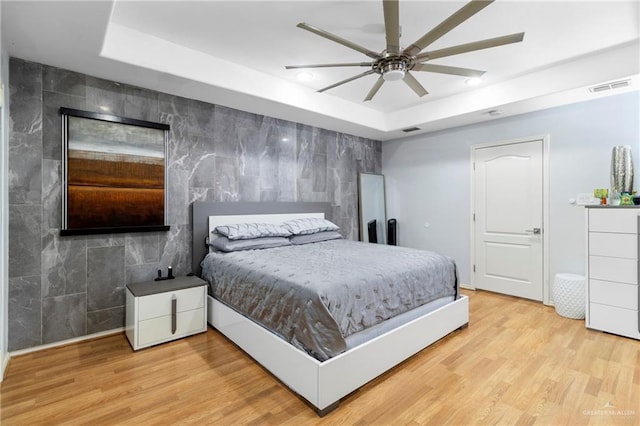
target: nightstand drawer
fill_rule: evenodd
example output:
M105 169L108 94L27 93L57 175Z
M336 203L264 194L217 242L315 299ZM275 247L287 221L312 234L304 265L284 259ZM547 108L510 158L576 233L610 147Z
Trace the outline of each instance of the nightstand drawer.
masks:
M638 285L603 281L597 280L590 280L590 301L596 303L633 310L638 310Z
M588 273L590 278L599 280L619 282L630 284L638 284L638 264L637 260L616 258L612 257L596 256L589 256L589 269Z
M176 311L179 313L184 311L188 311L204 307L205 299L205 293L203 287L196 287L186 289L150 295L139 298L138 313L138 320L140 321L163 316L170 315L172 308L172 298L175 294L176 300Z
M172 319L171 314L138 322L138 339L137 346L142 347L178 338L206 330L205 316L205 312L204 308L191 310L177 313L176 318L176 332L172 334Z
M593 232L589 232L589 254L592 255L623 258L632 259L637 259L638 243L638 238L636 234L607 233Z
M590 303L589 308L590 312L588 328L591 328L637 339L640 339L640 332L638 329L638 311L593 303Z

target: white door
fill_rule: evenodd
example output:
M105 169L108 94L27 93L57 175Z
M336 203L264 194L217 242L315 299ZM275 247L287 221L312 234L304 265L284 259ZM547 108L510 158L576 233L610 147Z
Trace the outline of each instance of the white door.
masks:
M475 219L474 224L474 279L476 288L541 301L543 297L543 140L533 140L531 141L484 147L474 149L474 194L473 199Z

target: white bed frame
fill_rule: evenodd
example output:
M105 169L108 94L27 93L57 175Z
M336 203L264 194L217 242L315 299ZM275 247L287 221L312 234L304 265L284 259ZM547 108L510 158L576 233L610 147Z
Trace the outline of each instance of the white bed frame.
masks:
M340 399L431 344L457 329L465 327L469 320L469 304L466 295L452 302L328 360L321 362L291 345L266 329L208 295L208 322L242 349L294 391L312 404L321 416L336 408ZM324 217L324 213L298 213L293 214L243 215L227 215L209 216L209 232L219 225L244 222L278 223L296 217Z

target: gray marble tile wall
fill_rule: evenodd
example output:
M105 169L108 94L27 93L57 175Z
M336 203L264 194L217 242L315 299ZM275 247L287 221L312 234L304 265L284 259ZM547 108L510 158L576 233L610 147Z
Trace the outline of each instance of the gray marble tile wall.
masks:
M357 172L381 173L381 142L335 132L113 82L12 57L10 61L9 234L9 350L13 351L123 327L124 320L124 288L127 283L152 279L158 269L172 265L177 275L190 273L191 255L191 231L189 207L193 201L329 201L333 207L333 218L347 238L358 239L357 200ZM61 237L61 143L60 106L98 112L106 110L117 115L169 124L171 128L168 152L168 232Z

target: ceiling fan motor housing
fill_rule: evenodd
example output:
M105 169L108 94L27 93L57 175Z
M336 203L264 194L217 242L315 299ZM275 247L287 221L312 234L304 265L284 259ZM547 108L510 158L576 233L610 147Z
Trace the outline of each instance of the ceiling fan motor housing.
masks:
M402 60L402 58L394 58L387 61L383 61L379 69L385 81L395 81L400 80L404 77L408 67L406 61Z

